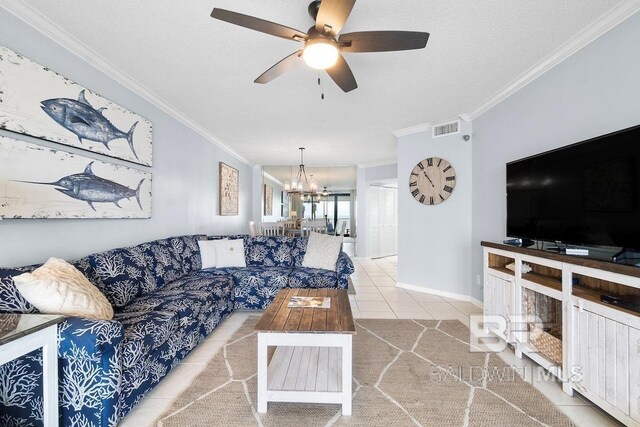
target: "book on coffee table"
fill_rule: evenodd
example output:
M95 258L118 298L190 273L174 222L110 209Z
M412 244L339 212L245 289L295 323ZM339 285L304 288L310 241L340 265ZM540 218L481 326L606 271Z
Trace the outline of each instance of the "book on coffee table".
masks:
M330 297L312 297L296 296L292 296L288 304L288 308L330 308Z

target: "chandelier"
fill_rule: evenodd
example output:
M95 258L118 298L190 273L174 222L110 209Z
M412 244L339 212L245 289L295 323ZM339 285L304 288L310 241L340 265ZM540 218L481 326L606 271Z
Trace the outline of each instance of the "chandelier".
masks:
M303 157L305 147L299 147L301 160L296 178L289 181L285 181L284 190L291 195L297 194L303 196L312 196L316 194L318 188L317 184L313 178L313 175L310 175L311 179L309 180L306 173Z

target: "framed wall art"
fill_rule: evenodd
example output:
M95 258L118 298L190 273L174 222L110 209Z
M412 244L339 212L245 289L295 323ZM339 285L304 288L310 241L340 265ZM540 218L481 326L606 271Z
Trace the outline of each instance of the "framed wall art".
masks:
M273 214L273 187L269 185L265 184L264 187L264 215L267 216L272 216Z
M150 173L82 156L0 136L0 214L0 218L151 218L151 194L152 182Z
M0 128L14 132L66 145L147 166L152 166L152 126L150 122L137 114L75 83L52 70L37 63L3 46L0 46Z
M220 161L219 166L219 214L222 216L231 216L238 215L239 185L239 174L238 170Z

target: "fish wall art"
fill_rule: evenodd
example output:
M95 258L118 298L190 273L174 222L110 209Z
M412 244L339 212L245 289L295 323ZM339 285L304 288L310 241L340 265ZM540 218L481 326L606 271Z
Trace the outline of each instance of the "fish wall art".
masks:
M82 156L0 136L0 208L0 218L151 218L151 173L109 163L99 161Z
M100 96L47 68L3 46L0 46L0 128L128 161L148 166L152 166L152 125L148 120Z

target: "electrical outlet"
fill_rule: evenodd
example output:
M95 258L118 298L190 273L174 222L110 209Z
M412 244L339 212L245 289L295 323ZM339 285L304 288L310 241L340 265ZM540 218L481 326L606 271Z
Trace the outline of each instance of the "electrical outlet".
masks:
M481 287L482 285L481 280L481 276L482 275L478 274L476 276L476 285Z

